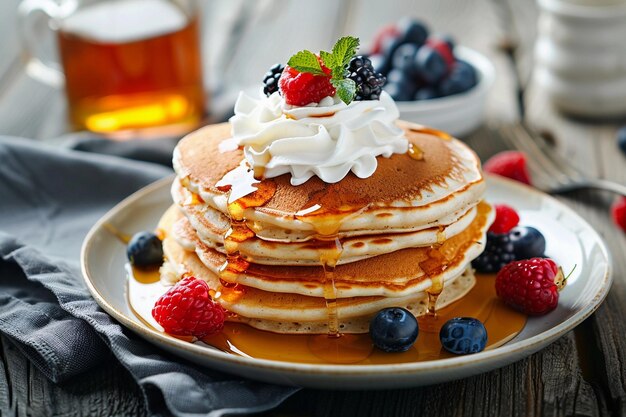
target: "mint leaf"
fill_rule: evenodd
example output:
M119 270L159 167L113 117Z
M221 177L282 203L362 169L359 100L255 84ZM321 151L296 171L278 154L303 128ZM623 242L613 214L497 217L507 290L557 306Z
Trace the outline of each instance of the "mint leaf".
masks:
M356 93L356 83L351 79L335 79L331 79L331 84L335 87L337 96L346 104L349 104L353 99Z
M320 51L320 56L325 66L332 69L336 66L334 55L326 51Z
M334 59L334 63L333 68L337 66L347 67L351 59L355 54L360 44L360 39L351 36L347 36L339 39L336 43L333 48L332 53Z
M339 80L347 77L348 74L346 68L343 66L335 66L337 67L332 67L331 71L331 75L333 79Z
M290 58L287 64L291 67L300 72L305 72L310 73L314 75L326 75L322 69L316 55L311 52L307 50L303 50L298 52Z

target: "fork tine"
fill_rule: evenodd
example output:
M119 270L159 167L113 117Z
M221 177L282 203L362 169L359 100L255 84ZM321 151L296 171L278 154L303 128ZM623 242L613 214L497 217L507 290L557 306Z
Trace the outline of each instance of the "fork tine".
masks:
M547 190L561 185L561 183L557 182L553 174L549 172L537 161L532 157L527 159L528 166L532 175L533 183L539 188ZM515 139L515 134L507 129L501 129L501 138L509 148L519 150L528 153L525 148L520 145Z
M558 152L551 146L537 133L530 127L525 124L521 126L523 131L521 134L534 144L541 152L544 155L562 172L570 178L570 180L582 180L586 178L586 175L580 170L574 166L568 161Z
M570 182L569 178L552 163L535 144L523 136L524 131L520 129L518 125L509 128L507 141L513 148L524 152L528 156L527 161L529 166L535 177L539 174L545 178L549 188L559 185L566 184Z

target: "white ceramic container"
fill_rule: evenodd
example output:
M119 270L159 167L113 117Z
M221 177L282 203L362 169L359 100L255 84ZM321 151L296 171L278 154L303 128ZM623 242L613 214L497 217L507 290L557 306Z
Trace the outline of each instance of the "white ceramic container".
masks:
M538 35L535 47L535 56L536 64L534 78L540 87L547 93L558 108L565 112L580 116L598 118L612 118L626 115L626 0L604 0L600 1L580 0L537 0L541 10L538 25Z

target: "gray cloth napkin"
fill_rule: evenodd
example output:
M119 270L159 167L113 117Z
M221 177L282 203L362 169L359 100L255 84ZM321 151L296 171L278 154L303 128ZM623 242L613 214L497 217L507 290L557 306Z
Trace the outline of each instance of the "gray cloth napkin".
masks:
M128 369L141 388L148 408L152 414L161 413L163 404L176 416L220 415L263 411L276 406L298 389L251 381L209 370L203 370L161 355L158 349L138 338L103 312L91 297L83 283L79 267L79 251L84 236L93 223L117 202L144 185L171 173L168 169L157 165L108 156L50 149L26 139L0 137L0 332L11 337L26 356L53 381L59 382L86 371L112 354Z

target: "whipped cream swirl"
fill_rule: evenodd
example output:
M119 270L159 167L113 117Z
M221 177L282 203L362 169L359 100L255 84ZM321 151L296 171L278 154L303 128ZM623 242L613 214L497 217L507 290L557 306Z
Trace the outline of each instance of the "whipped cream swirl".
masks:
M327 97L319 102L302 107L288 106L278 93L257 100L241 92L234 107L235 114L230 120L233 137L220 143L220 151L225 152L243 146L246 160L251 167L264 169L264 177L271 178L287 173L291 173L291 185L301 185L316 174L325 183L339 183L351 170L358 178L366 178L372 175L377 167L377 156L389 157L394 153L405 153L409 147L403 131L395 125L399 112L393 100L387 93L383 92L378 100L354 101L347 105L336 97Z

